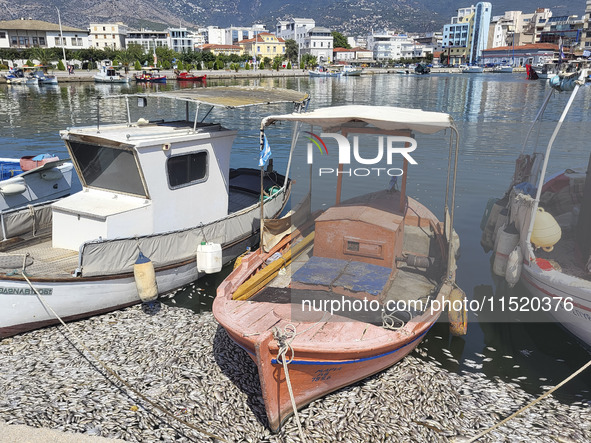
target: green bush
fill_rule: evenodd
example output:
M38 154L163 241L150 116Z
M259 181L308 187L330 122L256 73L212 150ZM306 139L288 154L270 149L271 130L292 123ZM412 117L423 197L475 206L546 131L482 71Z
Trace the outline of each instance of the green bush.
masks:
M292 68L291 62L288 62L287 67L286 65L286 69L287 69L291 70Z
M26 63L27 66L32 66L30 67L34 66L34 64L29 58Z
M248 71L249 69L250 71L250 63L246 62L245 65L244 69Z
M0 70L9 70L9 67L8 66L4 64L0 64Z
M187 69L184 65L182 61L179 60L177 63L177 68L179 71L183 71L183 70Z
M65 71L66 70L66 66L65 68L63 61L60 59L57 66L57 69L61 71Z
M136 60L134 64L134 69L137 71L143 70L142 69L140 62Z
M171 63L167 60L165 60L162 64L162 68L167 70L171 69Z
M303 69L301 70L305 69L305 64L302 60L302 62L300 62L300 69Z

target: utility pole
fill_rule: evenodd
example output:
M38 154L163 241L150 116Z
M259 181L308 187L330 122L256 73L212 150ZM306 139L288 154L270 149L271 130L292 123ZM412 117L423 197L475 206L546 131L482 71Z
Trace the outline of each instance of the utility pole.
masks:
M61 20L60 12L58 8L56 7L57 12L60 31L60 42L62 47L63 55L64 65L67 69L67 62L64 43L62 27Z

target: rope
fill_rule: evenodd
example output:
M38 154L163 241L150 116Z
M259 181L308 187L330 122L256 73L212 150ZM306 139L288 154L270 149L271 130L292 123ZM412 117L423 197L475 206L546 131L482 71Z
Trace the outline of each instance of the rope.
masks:
M390 330L398 330L404 327L406 323L405 321L399 318L392 313L387 314L384 308L381 313L382 323L382 328ZM407 310L403 312L408 312ZM410 313L408 314L412 317ZM399 326L396 325L399 324Z
M118 375L115 371L108 366L89 349L68 326L47 302L44 298L34 286L24 272L25 263L24 261L22 275L46 309L50 311L66 329L78 345L82 348L95 360L99 363L101 367L114 377L131 391L144 401L153 407L171 418L192 429L219 441L229 443L229 441L196 426L176 416L163 407L146 397ZM27 253L24 260L30 254Z
M505 419L489 428L469 440L468 443L471 443L479 439L493 430L520 414L524 411L548 396L555 391L581 373L588 368L591 364L591 360L582 367L574 373L568 377L560 383L546 392L545 393Z
M293 324L289 324L284 327L284 332L281 332L278 328L274 328L273 335L279 345L277 360L278 362L282 363L286 378L286 382L292 405L295 420L297 425L300 438L302 442L306 441L301 425L294 396L290 379L288 365L294 358L295 354L293 349L290 344L297 335L296 328ZM286 359L286 355L289 350L291 352L291 356L289 360Z
M297 332L296 327L292 324L287 324L282 332L278 327L273 327L273 336L279 346L277 361L282 364L285 373L288 390L289 393L295 420L297 425L300 438L302 442L306 442L306 439L302 429L293 392L289 373L288 364L292 362L295 357L295 353L291 345L296 336L304 333L310 330L317 325L327 320L332 315L325 311L322 318L301 332ZM287 354L289 350L291 357L287 360ZM328 313L328 316L325 320L325 318Z

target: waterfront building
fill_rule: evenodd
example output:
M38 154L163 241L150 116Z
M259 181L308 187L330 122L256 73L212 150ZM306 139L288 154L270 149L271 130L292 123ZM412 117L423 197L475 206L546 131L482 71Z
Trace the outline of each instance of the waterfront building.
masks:
M542 31L541 32L539 38L539 43L551 43L558 44L562 41L565 47L573 48L579 45L583 28L583 20L578 18L578 16L575 15L571 16L555 16L551 17L546 21Z
M374 32L368 36L368 49L373 50L373 58L379 62L384 62L390 60L398 60L402 58L417 58L424 57L429 53L433 53L433 46L416 43L415 39L405 34L399 34L392 31L383 31L381 32Z
M253 38L239 41L237 46L241 47L244 53L248 54L254 57L260 57L262 61L266 57L272 59L279 55L285 55L285 40L270 33L259 33Z
M473 6L458 9L458 15L451 18L451 23L444 25L442 48L447 55L448 63L450 64L471 63L479 63L483 50L487 48L489 30L492 14L492 5L488 2L480 2Z
M309 31L316 26L314 19L300 18L290 18L292 19L278 21L276 27L275 35L279 38L286 40L290 39L295 40L301 54L304 47L305 41Z
M587 0L586 4L586 8L584 17L584 21L583 30L581 36L581 43L580 45L582 49L591 51L591 29L590 25L591 19L591 0Z
M207 44L207 28L200 28L196 31L193 31L188 33L188 37L192 39L193 43L193 49L196 50L200 47L206 44Z
M224 31L217 26L208 26L207 29L207 34L206 43L209 44L217 44L219 45L223 44L223 39L225 34Z
M331 62L333 57L333 51L334 47L333 42L333 37L330 29L316 26L308 30L307 34L303 42L303 46L300 50L300 54L310 54L317 58L318 63L322 64Z
M343 48L333 48L333 61L336 63L345 64L360 65L364 64L365 65L374 64L373 51L367 49L361 48L353 48L349 49Z
M128 31L128 27L122 23L90 23L89 28L89 32L90 46L97 49L108 48L116 50L124 49L126 46L126 39Z
M191 32L184 28L179 27L179 28L167 28L168 38L168 42L167 46L175 51L180 53L192 51L194 47L194 41L191 36Z
M214 56L223 55L244 55L244 48L239 45L227 45L209 44L205 44L197 49L204 52L207 51L211 52Z
M135 44L142 46L145 52L153 52L156 47L168 47L168 33L165 31L155 31L142 29L140 30L129 30L126 40L126 45Z
M335 63L351 63L355 58L355 49L350 49L338 47L333 49L333 59Z
M237 45L239 41L241 41L253 38L257 35L263 33L268 33L268 31L263 24L256 24L250 27L237 27L233 26L223 29L222 40L222 44L227 45Z
M558 45L549 43L536 43L517 46L513 47L513 45L488 49L483 51L483 63L487 64L491 63L497 65L510 63L514 60L514 66L525 66L525 64L537 65L541 65L545 63L550 63L554 58L559 48Z
M89 31L68 26L62 24L63 42L60 36L60 28L59 24L36 20L20 20L0 21L0 48L7 48L24 49L34 47L46 48L61 47L74 50L81 49L89 47Z

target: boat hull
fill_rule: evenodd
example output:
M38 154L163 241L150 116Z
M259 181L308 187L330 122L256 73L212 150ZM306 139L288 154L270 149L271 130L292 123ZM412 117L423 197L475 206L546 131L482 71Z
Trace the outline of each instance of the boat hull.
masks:
M89 277L74 277L52 278L35 275L29 277L33 286L37 289L49 306L64 320L74 320L115 310L141 302L133 273L116 275L100 275ZM59 323L55 315L46 308L27 281L21 275L5 276L0 279L0 305L4 307L0 312L0 338ZM250 207L242 213L242 233L222 245L222 261L225 265L238 256L248 247L253 247L259 242L258 219L260 215L260 205L256 204ZM155 269L158 293L162 294L183 287L206 274L197 272L196 257L192 258ZM276 217L281 212L289 195L289 189L277 193L272 197L273 205L267 199L266 206L275 208L270 217ZM224 223L232 217L215 222L220 231L226 229Z
M591 350L591 282L573 277L555 270L545 271L534 264L525 265L522 272L521 281L531 295L539 299L542 304L551 299L551 308L547 311L551 317L574 335L587 347Z
M357 358L352 354L343 353L340 358L330 359L323 358L324 353L311 354L294 350L294 358L288 365L289 378L297 409L304 407L313 401L339 389L378 373L396 364L412 351L422 340L439 315L432 321L421 325L421 332L402 343L394 342L379 349L374 349L368 356ZM279 430L281 425L294 413L283 364L277 358L277 347L272 344L275 340L270 332L255 343L254 349L245 348L249 353L257 365L262 392L270 428L274 432ZM230 335L234 341L240 345L238 337Z

